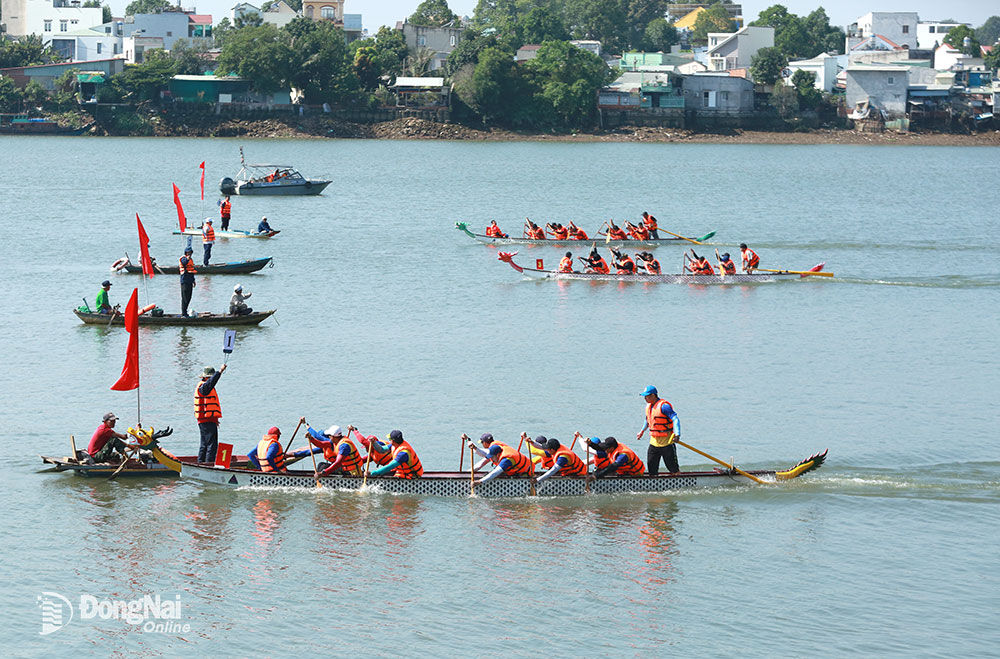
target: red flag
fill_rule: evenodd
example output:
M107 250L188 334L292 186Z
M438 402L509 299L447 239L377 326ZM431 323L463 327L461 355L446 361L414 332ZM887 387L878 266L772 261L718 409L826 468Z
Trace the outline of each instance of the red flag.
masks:
M186 230L186 220L182 206L179 197L179 189L174 183L173 185L174 203L176 207L178 218L179 226L182 233Z
M140 246L141 263L144 276L149 276L151 279L154 275L154 271L150 257L148 248L149 240L138 214L136 214L137 223Z
M205 161L203 160L199 166L201 170L201 179L200 183L201 189L201 200L204 201L204 192L205 170Z
M120 377L110 388L111 390L126 391L137 389L139 385L138 325L138 291L135 287L126 307L124 322L129 336L125 362Z

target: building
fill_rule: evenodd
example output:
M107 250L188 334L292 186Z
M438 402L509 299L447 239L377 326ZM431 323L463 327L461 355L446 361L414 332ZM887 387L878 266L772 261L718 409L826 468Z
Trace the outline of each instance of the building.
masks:
M815 88L825 92L832 92L840 68L836 56L822 54L810 59L788 62L787 69L786 84L790 84L791 78L797 70L802 70L816 75Z
M514 57L515 61L520 62L531 60L537 58L537 51L542 47L538 44L526 44L517 49Z
M601 50L601 45L600 41L594 40L571 40L570 43L583 50L590 52L598 57L602 57Z
M433 71L442 67L447 60L448 56L461 41L464 30L461 26L448 25L440 27L420 26L405 21L396 25L403 33L404 39L409 50L414 53L421 49L430 49L433 53L429 68Z
M174 101L198 103L245 104L258 104L276 106L291 106L290 92L286 90L278 91L271 94L261 94L251 91L251 82L247 79L235 77L217 77L210 75L176 75L168 83L169 94Z
M932 50L942 43L947 33L953 28L961 25L965 25L971 28L973 26L967 23L922 21L917 24L917 47L921 49Z
M171 50L175 42L180 39L208 38L212 36L212 16L183 11L165 11L159 14L137 14L133 16L126 16L123 25L123 37L157 37L162 39L164 49Z
M686 103L681 88L681 77L668 72L655 72L625 71L612 83L601 89L598 96L598 108L604 110L645 110L660 109L681 111Z
M362 14L344 14L345 0L304 0L302 6L302 15L313 20L324 20L332 22L344 31L346 40L349 43L362 37Z
M279 28L283 27L300 15L282 0L278 0L277 3L271 5L267 12L263 12L255 5L245 2L241 2L233 6L230 13L230 21L235 24L237 18L241 18L253 15L259 16L263 22L272 24Z
M859 103L867 101L872 108L884 111L888 119L900 118L906 114L909 82L909 67L887 64L849 64L846 70L846 107L855 108Z
M136 32L129 36L124 38L122 47L126 61L131 64L142 64L145 60L145 53L154 50L165 50L164 38L160 36L147 36L141 32Z
M125 67L125 60L120 57L108 59L87 61L85 66L81 66L81 62L69 62L0 69L0 75L11 78L18 87L22 88L32 81L36 81L47 91L54 91L56 80L67 72L75 69L102 74L107 77L114 75L123 71Z
M677 29L692 29L698 14L712 6L713 3L675 3L668 6L666 18L669 22L674 23ZM735 3L723 3L722 4L731 18L736 21L738 28L743 26L742 5Z
M37 34L47 41L55 36L100 25L103 21L103 11L101 7L83 8L83 0L0 0L0 13L8 35L17 37Z
M444 77L397 77L391 88L396 97L396 107L409 108L432 109L448 108L450 104L450 87L446 85Z
M748 114L754 111L754 83L748 78L733 76L723 73L706 72L699 74L682 76L682 84L685 109L695 111L700 114Z
M917 37L918 14L914 12L870 12L848 27L846 39L845 52L850 52L854 46L862 40L875 35L880 35L902 47L913 49L918 48Z
M966 69L980 67L984 67L984 58L971 56L952 46L942 43L934 51L934 68L939 70Z
M849 63L887 63L910 59L910 49L899 45L882 35L876 34L858 40L852 48L847 51Z
M708 46L705 63L710 71L722 71L750 67L752 58L760 49L774 46L774 28L749 26L740 29L734 33L708 33Z

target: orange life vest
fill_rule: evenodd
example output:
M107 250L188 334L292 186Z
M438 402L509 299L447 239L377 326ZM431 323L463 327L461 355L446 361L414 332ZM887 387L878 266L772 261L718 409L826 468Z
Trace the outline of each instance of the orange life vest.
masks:
M203 244L211 243L215 241L215 234L214 230L210 224L206 224L203 229Z
M181 274L188 273L196 274L197 272L193 265L193 258L183 256L179 258L179 270ZM183 258L187 258L187 264L183 263Z
M341 471L353 475L357 476L362 474L364 461L361 457L356 445L348 438L344 436L335 446L333 458L327 456L327 460L335 460L339 454L340 447L345 444L350 448L349 452L344 456L340 466ZM326 454L325 448L323 453Z
M222 415L217 391L214 387L208 396L201 395L200 391L200 382L195 391L194 402L194 412L198 423L211 422L217 423Z
M537 227L539 228L529 229L529 237L533 239L538 239L542 240L546 239L544 229Z
M572 232L572 238L575 240L589 240L588 235L583 230L576 227L571 227L569 232Z
M673 423L671 419L662 412L662 402L669 402L662 399L658 399L652 403L646 405L646 417L651 436L656 437L670 437L673 433Z
M644 262L647 273L652 274L660 274L660 265L658 261L654 259Z
M610 455L606 453L602 458L598 453L593 453L593 456L595 469L603 469L611 464L611 460Z
M624 258L620 259L617 266L617 274L630 274L634 273L635 269L635 265L632 259L628 256L624 256Z
M643 226L637 226L633 232L634 237L639 240L647 240L649 237L649 231Z
M757 254L751 249L747 248L747 249L742 251L742 260L745 265L745 267L754 268L758 267L759 263L759 258Z
M279 436L270 434L264 436L259 442L256 450L258 461L263 472L284 471L285 467L285 457L284 452L281 448ZM267 451L272 444L277 444L279 449L278 454L274 461L277 469L273 469L267 459Z
M569 463L560 469L560 475L571 477L581 477L585 475L587 468L582 459L565 446L561 446L553 456L553 462L560 457L565 457Z
M609 274L610 270L606 262L603 257L599 257L599 260L595 263L591 262L589 267L594 271L598 273L605 274Z
M405 451L408 455L409 459L407 463L400 463L394 472L396 477L407 479L419 478L423 473L423 468L421 463L415 452L407 442L403 441L398 446L392 447L391 455L394 461L398 453Z
M566 240L568 236L568 232L566 228L562 227L554 230L553 232L555 239L560 240Z
M608 234L612 240L624 240L628 238L627 234L621 229L616 227L610 230Z
M734 262L730 259L731 260L723 261L721 262L720 266L723 272L728 275L733 275L736 271L736 267Z
M608 455L609 461L614 462L620 454L626 456L626 463L617 469L616 473L619 475L634 476L644 474L645 467L642 461L634 451L629 447L620 442Z
M506 444L498 443L501 447L501 452L498 458L493 463L497 464L504 459L508 459L512 463L512 467L504 473L508 475L527 475L531 473L533 464L529 458L512 447Z
M697 264L695 264L695 274L704 275L714 275L715 273L714 269L708 261L703 259Z
M560 262L558 272L573 272L573 262L571 257L563 257Z
M231 201L227 199L222 204L220 208L220 212L221 218L225 219L229 219L231 216Z
M657 222L653 216L648 215L643 218L643 223L644 227L650 231L658 230Z

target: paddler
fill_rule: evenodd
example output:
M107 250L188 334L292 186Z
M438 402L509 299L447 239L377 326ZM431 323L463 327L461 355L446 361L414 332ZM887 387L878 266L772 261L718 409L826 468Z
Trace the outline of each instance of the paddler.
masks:
M526 439L530 445L538 450L534 454L540 456L537 460L533 457L532 459L533 463L538 462L544 470L550 469L554 464L552 456L545 450L548 440L544 435L537 435L534 439L530 439L526 433L522 432L521 435L522 439ZM529 454L533 452L529 449Z
M207 462L211 463L215 462L218 443L218 425L222 415L218 395L215 388L222 374L228 368L224 363L217 372L213 366L204 367L199 384L196 388L194 399L194 410L200 433L200 445L198 455L198 462L203 463Z
M594 247L586 258L580 257L580 260L586 264L586 271L592 273L609 274L610 270L604 258L599 253L596 247Z
M583 230L578 228L571 220L567 228L568 238L572 240L588 240L589 238L587 234Z
M658 227L656 218L647 212L642 212L642 219L643 225L649 233L649 236L654 239L658 239Z
M203 265L208 266L210 261L211 253L215 240L215 232L212 226L213 220L210 218L206 218L202 226L203 249L204 249Z
M483 468L487 463L491 463L495 466L489 473L478 480L476 484L486 483L501 475L516 476L526 476L533 473L533 464L530 458L509 445L494 441L492 433L484 433L480 439L483 449L476 445L464 432L461 438L467 442L469 447L477 452L483 459L479 464L474 466L474 471Z
M97 313L104 314L110 314L114 311L110 304L109 294L112 284L109 280L105 280L101 284L102 288L97 295L95 305L97 308Z
M308 455L312 449L305 448L286 454L281 445L281 430L276 427L271 427L260 441L258 445L247 454L249 461L262 471L266 473L286 471L286 460L290 458L298 458Z
M650 252L641 252L636 254L637 259L641 261L644 268L647 274L658 275L662 272L658 260L656 260Z
M649 231L642 225L634 225L626 220L625 224L629 234L634 240L648 240L649 236Z
M508 234L504 233L497 224L495 220L492 220L490 225L486 228L486 236L490 237L499 238L509 238Z
M624 230L615 224L613 220L608 220L608 230L606 235L609 237L611 241L625 240L629 237Z
M364 469L364 461L357 447L351 439L345 435L340 426L334 425L324 431L317 431L306 423L304 417L299 420L307 427L307 434L310 444L322 452L329 464L320 464L323 476L338 473L355 476L362 476Z
M644 464L635 452L630 448L618 442L614 436L605 438L603 442L597 437L592 437L586 440L595 453L595 466L600 465L594 475L596 479L612 474L623 476L641 476L645 470Z
M179 260L180 285L181 289L181 309L183 317L189 317L188 310L194 288L196 284L194 274L197 272L193 264L193 250L190 245L185 248L183 256Z
M567 251L564 256L561 260L558 268L558 272L565 273L570 273L574 272L573 267L573 261L572 252Z
M571 450L560 443L558 439L549 438L545 445L545 451L553 458L553 466L538 478L537 484L540 487L544 481L556 475L580 478L586 476L587 468L583 460Z
M650 476L657 476L659 468L659 462L661 457L669 473L675 473L680 472L677 459L675 441L681 438L679 418L669 402L659 398L656 387L650 385L645 388L641 395L646 400L646 422L641 430L637 434L637 440L641 438L647 429L650 431L650 444L647 450L647 463Z
M610 248L614 256L613 263L617 274L635 274L636 267L634 261L628 255L613 248Z
M538 240L546 240L545 230L533 222L526 218L526 221L528 225L526 234L528 238Z
M230 197L226 194L220 206L220 212L221 230L224 231L228 230L231 217L231 202Z
M726 275L734 275L736 272L736 268L735 264L731 259L729 253L723 253L720 257L719 266L721 271Z
M375 477L391 473L400 478L409 479L418 478L423 475L423 467L415 451L403 438L403 434L398 430L392 430L387 437L391 444L390 452L391 456L391 461L375 470L371 471L370 475Z
M268 233L272 233L274 230L269 224L266 216L262 216L261 220L258 225L257 229L257 233L262 234Z
M741 252L742 269L745 273L752 274L759 266L759 257L756 252L748 247L744 242L739 245Z
M242 285L237 284L234 288L233 294L231 298L229 309L229 314L236 316L247 315L252 313L252 309L246 304L245 300L253 295L250 291L244 291Z
M101 463L110 462L115 455L120 455L121 460L125 460L125 450L132 445L127 444L128 435L114 431L117 418L112 412L104 414L101 423L94 432L88 445L87 454L93 462Z
M692 248L691 251L691 256L689 258L685 252L685 256L688 260L684 267L690 271L693 275L714 275L715 273L714 269L705 257L697 255Z
M546 228L547 232L551 233L554 240L567 240L568 232L566 228L560 223L547 223Z

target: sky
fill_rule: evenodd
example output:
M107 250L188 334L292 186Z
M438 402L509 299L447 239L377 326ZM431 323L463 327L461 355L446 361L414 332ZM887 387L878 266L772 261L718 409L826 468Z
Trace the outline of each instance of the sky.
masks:
M824 7L833 25L843 27L854 22L861 16L871 11L888 12L896 11L917 12L922 20L952 19L978 27L991 15L1000 15L1000 2L994 0L899 0L794 0L757 0L742 3L744 16L747 22L754 20L761 11L774 4L782 4L792 13L803 16L820 6ZM421 0L346 0L345 13L363 15L363 27L374 34L381 25L393 27L413 12ZM195 6L199 13L211 13L215 24L228 15L238 0L181 0L184 7ZM458 15L472 16L477 0L449 0L449 7ZM115 16L122 16L128 0L110 0L109 4ZM246 0L259 6L264 0Z

